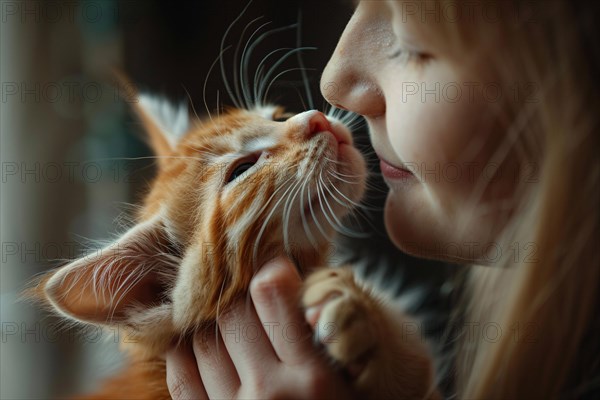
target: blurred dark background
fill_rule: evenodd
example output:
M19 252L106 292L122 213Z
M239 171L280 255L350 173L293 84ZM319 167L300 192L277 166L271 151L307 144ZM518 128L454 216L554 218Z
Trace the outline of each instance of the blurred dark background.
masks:
M149 1L140 6L139 2L127 1L120 4L123 21L122 28L124 48L123 59L124 68L138 84L163 92L172 97L186 97L185 87L189 92L195 104L202 104L202 90L210 66L220 53L221 40L228 26L240 15L247 2L226 0L225 1L187 2L172 3L166 8L162 2ZM317 91L320 73L336 44L338 38L352 13L349 1L331 0L327 1L271 0L254 0L232 28L225 44L234 47L224 54L229 74L232 78L233 51L239 42L243 47L257 28L268 22L253 39L265 31L295 24L302 18L301 35L301 45L319 48L302 52L306 67L314 70L308 72L315 98L320 98ZM297 32L294 28L268 36L254 52L254 66L272 50L284 48L295 48L297 43ZM217 67L207 82L207 98L210 105L215 105L215 92L224 89ZM292 108L302 109L297 93L288 90L279 101ZM285 75L281 81L301 83L301 76L298 72ZM300 66L294 55L278 71ZM278 53L270 58L271 65L284 53Z
M0 72L2 85L0 119L2 166L2 266L0 270L2 333L0 398L54 398L93 389L100 378L114 372L120 362L115 336L94 331L75 331L64 328L57 319L17 299L29 279L74 257L122 230L122 215L132 214L129 204L138 202L153 174L153 164L139 128L114 78L114 69L125 73L138 88L179 101L188 99L200 116L230 103L218 64L209 76L209 68L218 56L224 32L246 7L246 1L89 1L0 1ZM234 46L223 55L227 74L233 80L234 51L239 42L243 48L254 31L267 22L260 32L296 24L301 16L301 35L293 28L268 36L255 50L248 69L252 76L261 60L273 50L297 47L299 35L302 46L318 47L301 53L308 82L298 70L285 73L273 85L268 99L297 112L309 107L305 82L309 84L315 108L325 109L319 90L319 78L353 9L348 0L254 0L231 30L224 46ZM398 293L421 289L412 310L423 315L427 331L435 335L443 328L454 288L448 280L452 267L409 257L398 252L387 240L380 212L370 212L370 221L363 220L359 229L371 232L369 239L342 239L341 260L356 262L364 273ZM369 193L368 203L382 209L386 190L372 161L374 190ZM356 133L358 146L369 154L368 138L364 128ZM301 65L296 54L276 68L280 72ZM273 65L285 50L270 56L267 65ZM206 108L203 89L206 82Z

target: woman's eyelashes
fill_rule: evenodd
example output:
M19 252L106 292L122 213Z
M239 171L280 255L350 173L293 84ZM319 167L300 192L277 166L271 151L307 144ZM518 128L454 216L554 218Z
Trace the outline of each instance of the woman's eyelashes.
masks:
M432 59L432 57L430 54L422 52L403 49L398 49L388 55L388 59L393 60L399 60L402 64L406 64L412 61L418 64L422 64Z
M388 55L388 59L393 59L400 58L401 56L405 59L409 58L410 56L409 52L406 51L402 49L398 49L391 53L392 54Z

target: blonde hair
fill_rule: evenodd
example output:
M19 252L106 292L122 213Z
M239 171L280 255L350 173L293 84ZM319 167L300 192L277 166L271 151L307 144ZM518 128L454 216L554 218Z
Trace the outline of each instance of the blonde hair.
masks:
M502 88L507 89L516 82L535 83L534 99L512 98L496 109L498 117L510 121L506 131L508 147L528 165L536 167L535 182L521 181L516 190L513 215L499 240L500 249L529 250L525 253L504 252L501 266L471 268L468 284L467 303L459 313L468 326L494 324L499 330L493 339L465 334L456 350L456 389L459 398L548 399L563 397L580 397L591 389L598 391L599 326L596 322L600 288L600 234L598 205L600 201L599 126L599 61L598 2L575 2L557 0L531 1L505 0L480 2L480 7L494 7L493 13L478 12L475 8L461 16L455 12L473 1L451 0L416 2L429 13L414 12L410 21L450 56L461 60L461 65L490 65ZM444 9L453 11L452 18L444 15Z

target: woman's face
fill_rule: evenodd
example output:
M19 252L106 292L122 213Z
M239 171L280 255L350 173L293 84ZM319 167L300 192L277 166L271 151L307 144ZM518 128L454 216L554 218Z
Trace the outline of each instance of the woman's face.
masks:
M410 9L395 1L362 1L348 24L322 76L321 85L323 94L330 103L363 115L368 123L373 146L381 161L382 174L389 188L385 212L386 225L389 235L398 247L409 253L422 257L461 261L493 262L503 250L494 241L509 215L516 169L511 166L510 153L503 150L504 138L492 110L499 101L498 88L484 68L473 66L474 54L465 54L464 58L453 56L429 43L406 23Z

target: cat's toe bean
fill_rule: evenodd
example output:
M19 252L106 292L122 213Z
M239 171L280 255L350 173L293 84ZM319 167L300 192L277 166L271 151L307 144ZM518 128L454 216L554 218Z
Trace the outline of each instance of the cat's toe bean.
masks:
M326 304L323 308L315 330L318 340L326 346L330 356L340 363L345 366L356 362L362 364L375 347L376 340L372 325L363 307L354 299L350 297L336 299Z
M323 296L313 296L321 300L309 302L312 304L305 309L305 318L309 325L314 328L320 318L321 312L324 306L330 301L341 296L343 294L338 291L333 291L328 293L324 293Z
M316 341L324 346L330 357L337 363L346 369L350 376L354 378L360 375L376 350L376 334L368 311L369 303L361 289L356 283L352 271L346 268L326 269L315 272L307 279L303 296L303 305L305 309L305 320L313 327Z

